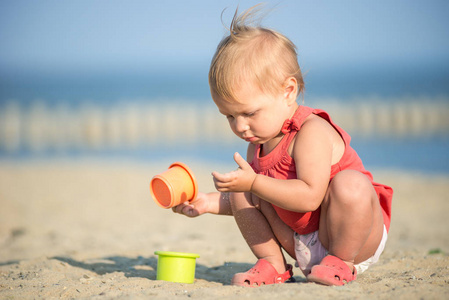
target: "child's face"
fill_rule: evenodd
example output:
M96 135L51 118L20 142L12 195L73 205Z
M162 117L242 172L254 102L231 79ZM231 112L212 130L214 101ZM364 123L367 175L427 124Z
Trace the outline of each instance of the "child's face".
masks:
M263 93L259 88L253 85L247 85L236 93L237 102L235 101L229 102L213 93L212 96L220 112L227 117L228 121L233 132L239 137L253 144L264 144L282 135L281 131L284 121L292 116L297 106L295 101L291 101L289 96L280 92L276 95L271 95Z

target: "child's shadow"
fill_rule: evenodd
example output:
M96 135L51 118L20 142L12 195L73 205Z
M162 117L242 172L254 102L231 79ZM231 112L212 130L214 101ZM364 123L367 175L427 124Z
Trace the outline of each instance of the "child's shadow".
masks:
M95 259L90 259L83 261L78 261L68 257L61 257L57 256L52 258L68 264L74 267L85 269L100 275L117 272L123 272L126 277L136 277L147 278L152 280L156 280L157 258L154 257L146 258L140 256L135 258L119 256L114 256Z
M86 269L100 275L117 272L123 272L126 277L135 277L146 278L152 280L156 280L157 270L157 258L153 257L145 258L141 256L134 258L119 256L112 256L98 259L91 259L84 261L78 261L68 257L54 257L52 258L68 264L74 267ZM220 283L224 285L230 285L233 274L240 272L245 272L252 267L252 264L227 262L221 266L207 267L201 264L196 263L195 278L198 279Z

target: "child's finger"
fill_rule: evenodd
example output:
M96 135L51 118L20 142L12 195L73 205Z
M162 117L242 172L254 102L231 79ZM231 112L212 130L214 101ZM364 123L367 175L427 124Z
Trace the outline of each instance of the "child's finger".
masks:
M230 190L230 185L226 184L215 183L215 187L217 191L222 192L229 192Z
M198 211L195 209L194 205L186 205L182 210L182 214L183 214L189 217L195 217L199 215Z
M219 178L221 174L215 171L214 171L210 174L215 178L213 179L217 179L218 176Z
M237 152L235 152L234 157L235 162L238 164L241 169L245 169L248 165L247 161Z
M190 202L185 202L183 203L182 203L176 206L172 207L172 211L176 213L182 214L183 209L190 204L188 203Z
M227 185L230 183L227 181L218 180L217 178L214 178L214 183L216 188L220 188L227 187Z
M214 180L222 182L226 182L230 180L231 178L229 177L231 177L229 173L224 174L220 174L220 173L214 171L213 173L212 171L212 175L214 178Z

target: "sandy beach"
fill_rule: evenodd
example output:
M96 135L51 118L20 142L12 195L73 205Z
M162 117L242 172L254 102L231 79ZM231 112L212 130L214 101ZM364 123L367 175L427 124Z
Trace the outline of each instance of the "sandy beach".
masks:
M49 162L0 162L0 299L72 298L81 299L188 299L298 299L302 297L324 299L442 299L447 297L449 288L449 177L443 176L408 173L404 171L373 170L375 180L392 186L395 190L392 224L386 249L379 263L360 276L357 281L342 287L328 287L306 282L299 269L294 268L296 283L266 286L253 289L230 286L230 281L234 273L248 270L256 261L240 234L232 217L206 215L192 220L156 206L151 198L148 187L151 177L166 169L169 163L104 162L83 160L67 162L53 160ZM156 280L157 250L197 253L196 279L193 284L174 283ZM186 162L196 174L200 189L205 192L214 190L210 174L212 170L225 171L235 167L199 162Z

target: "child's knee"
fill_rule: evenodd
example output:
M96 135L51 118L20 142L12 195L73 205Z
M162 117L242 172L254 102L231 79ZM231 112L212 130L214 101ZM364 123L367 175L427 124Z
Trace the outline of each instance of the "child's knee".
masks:
M329 187L329 191L328 195L332 202L337 202L341 205L347 206L351 206L355 204L359 205L363 205L364 202L370 202L369 200L371 199L374 192L372 185L368 178L363 174L357 171L350 170L340 172L333 178ZM363 201L364 198L368 201Z
M230 193L230 197L229 198L231 206L234 210L246 208L255 208L259 210L260 210L260 199L256 196L255 196L248 192L244 192L246 193Z

